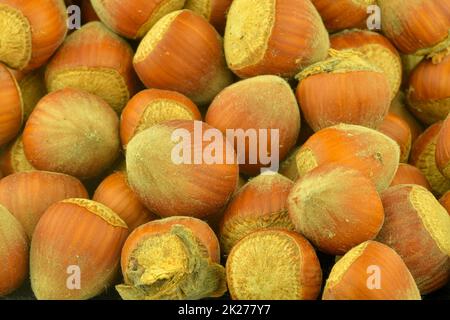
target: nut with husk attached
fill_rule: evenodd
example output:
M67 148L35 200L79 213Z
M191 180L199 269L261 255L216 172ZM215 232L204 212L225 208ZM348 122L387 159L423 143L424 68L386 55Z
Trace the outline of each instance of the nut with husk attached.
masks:
M218 241L214 233L206 223L198 219L185 217L173 217L148 223L137 228L130 236L125 243L121 261L125 283L115 287L123 299L130 300L149 300L186 299L191 300L209 297L220 297L226 292L225 270L219 263L219 246Z

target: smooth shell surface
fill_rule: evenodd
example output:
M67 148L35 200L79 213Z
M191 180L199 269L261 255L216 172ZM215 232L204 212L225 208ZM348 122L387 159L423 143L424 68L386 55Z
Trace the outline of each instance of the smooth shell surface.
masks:
M112 210L101 204L94 201L83 199L66 199L52 206L48 209L37 225L31 245L30 258L30 275L32 289L37 299L48 300L73 299L77 300L92 298L100 293L113 283L119 269L121 249L128 235L128 229L125 223ZM79 290L70 289L75 288L79 285Z
M76 178L63 174L51 172L39 171L31 171L29 172L16 173L6 177L0 181L0 204L4 205L18 220L24 228L29 239L31 239L36 225L43 214L52 204L68 198L88 198L88 194L82 183Z

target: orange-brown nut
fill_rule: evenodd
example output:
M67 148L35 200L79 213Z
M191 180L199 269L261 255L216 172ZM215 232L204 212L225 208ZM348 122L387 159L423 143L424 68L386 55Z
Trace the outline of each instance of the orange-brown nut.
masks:
M133 192L128 184L126 173L122 172L115 172L103 180L96 190L92 199L107 206L120 216L119 217L128 225L130 231L133 231L137 227L152 220L158 218L148 210L140 201L135 193Z
M376 4L377 0L311 0L319 12L323 20L325 25L330 32L354 28L363 28L367 27L368 11L368 6Z
M0 275L0 297L5 296L18 289L28 274L28 242L26 234L23 228L17 219L4 207L0 204L0 264L2 267Z
M401 258L394 250L383 244L373 241L367 241L354 248L348 252L336 263L332 269L328 279L322 296L323 300L421 300L421 296L416 284L407 267Z
M101 21L116 33L127 38L134 39L139 39L145 36L148 31L157 23L157 21L169 13L183 8L186 0L136 0L132 1L116 0L91 0L91 3Z
M293 185L292 181L276 173L274 174L262 174L252 179L235 194L224 213L220 226L220 241L223 254L228 255L234 245L240 240L252 232L259 229L274 228L281 228L294 231L294 227L289 217L287 206L287 198Z
M218 31L221 35L224 33L228 11L231 4L232 4L233 0L186 0L185 8L191 10L200 14L206 18Z
M9 175L0 181L0 204L6 207L18 220L22 225L30 240L31 239L36 225L43 214L51 205L59 201L69 198L88 198L88 194L85 188L79 180L68 175L50 172L38 171L30 171Z
M115 287L124 300L150 300L185 299L189 300L222 296L226 290L225 275L225 269L219 264L220 258L220 252L219 243L216 236L210 227L203 221L189 217L172 217L155 221L142 225L133 231L126 241L122 252L121 261L122 271L124 278L124 284Z
M399 166L395 176L391 184L393 186L403 184L414 184L419 185L431 191L431 187L427 179L423 173L417 168L409 164L401 163Z
M198 105L207 105L225 87L233 81L231 72L226 68L221 39L214 27L210 25L205 18L189 10L179 10L166 15L156 23L142 40L137 50L133 61L136 72L144 84L148 87L176 91L186 95Z
M435 153L436 164L440 172L448 179L450 179L450 114L443 123L437 139L436 148L436 155Z
M318 12L309 0L234 0L228 13L224 39L225 54L229 68L241 78L246 78L258 75L271 74L287 77L292 77L304 67L311 64L324 59L329 48L329 39L328 34Z
M70 35L59 49L47 67L45 77L47 87L50 93L64 88L75 88L95 94L102 98L119 114L136 90L137 78L132 66L133 50L127 42L108 29L101 23L96 21L87 24Z
M310 137L297 153L296 160L299 176L302 177L308 172L315 168L324 164L335 163L350 167L360 171L374 182L379 192L385 189L390 185L398 167L400 152L399 148L395 141L380 132L362 126L341 124L321 130Z
M425 57L423 56L417 56L412 54L410 55L401 54L402 63L403 71L403 81L402 85L405 87L408 84L410 76L413 71L417 66Z
M232 299L237 300L312 300L317 298L320 292L322 280L322 272L319 261L313 247L305 238L294 232L286 230L269 229L254 232L244 238L234 246L227 260L226 266L227 282Z
M157 123L169 120L201 120L201 115L196 105L187 97L177 92L157 89L149 89L141 91L137 94L128 102L121 115L120 130L122 144L125 148L133 136Z
M450 54L439 63L435 63L431 60L423 60L414 70L409 79L409 86L407 96L409 108L414 115L423 122L427 124L431 124L441 120L445 120L450 111Z
M131 187L148 209L162 217L185 215L201 218L218 213L226 204L236 189L239 174L239 170L234 151L221 132L205 123L199 121L179 120L173 120L154 125L135 136L129 143L127 147L126 157L128 180ZM215 144L203 139L203 133L212 134L213 138L221 147L216 149Z
M63 0L36 0L32 1L16 0L0 0L0 43L2 44L0 48L0 61L15 69L35 69L46 63L63 41L67 32L67 14L65 5Z
M10 175L14 173L29 171L35 170L26 157L23 146L22 136L20 134L13 143L11 143L8 147L0 156L0 170L4 176Z
M0 141L0 146L4 145L13 139L18 134L22 124L23 114L23 103L19 85L11 72L4 64L0 63ZM0 5L0 11L1 9L1 3ZM1 40L1 34L0 36L0 42Z
M399 185L389 188L381 194L386 216L384 226L378 235L377 240L391 247L401 256L414 278L421 293L426 294L445 286L450 278L450 217L445 209L427 189L417 185Z
M411 131L412 145L415 141L419 135L423 133L424 129L422 125L411 113L408 109L406 105L406 98L404 92L400 91L391 103L390 110L389 108L389 113L392 113L398 116L408 123Z
M406 54L424 55L442 50L449 46L450 42L450 21L448 13L450 12L450 5L449 1L435 0L378 0L378 5L381 9L381 15L382 31L395 45L399 50Z
M205 121L212 126L220 130L227 135L227 139L234 142L234 146L239 158L240 168L243 173L254 176L260 173L262 168L271 166L273 171L277 171L279 163L275 163L274 159L266 159L271 155L277 155L279 160L283 160L295 144L300 130L300 112L294 95L288 83L280 77L269 75L264 75L240 81L226 88L218 94L211 104L206 114ZM233 129L233 136L229 137L228 129Z
M360 53L350 50L337 51L330 48L330 57L303 70L297 76L300 82L297 87L296 94L303 114L310 127L315 131L341 123L356 124L376 129L382 122L388 111L392 97L388 79L381 69L379 69L364 59Z
M102 99L90 93L74 89L63 89L47 95L40 101L31 115L25 127L23 134L23 143L26 157L33 166L40 170L52 171L64 173L84 179L94 177L100 174L106 169L113 164L119 154L120 145L119 132L119 120L117 115L109 105Z
M288 198L289 215L297 231L302 234L320 250L330 255L341 255L363 242L375 238L383 224L384 216L382 202L372 181L357 170L334 164L328 164L316 168L298 180L293 186Z
M46 211L36 227L31 244L30 259L30 271L31 285L36 298L42 300L89 299L101 293L109 286L113 284L119 270L120 256L122 247L128 235L128 228L124 221L110 209L99 203L90 200L73 198L64 200L53 205Z
M338 50L351 49L361 53L366 60L383 71L389 82L391 90L391 98L395 97L399 90L402 79L402 64L400 56L397 50L390 42L390 41L380 34L379 33L365 30L354 29L352 30L346 30L330 37L331 48ZM353 3L356 1L350 0L349 2ZM368 2L364 0L361 2L365 3Z
M407 122L400 117L390 112L386 117L379 127L378 130L386 135L396 141L400 148L400 162L407 163L409 158L411 149L412 141L412 137L411 130Z
M439 134L442 127L442 122L437 122L428 128L424 133L419 136L413 145L411 153L410 163L417 168L424 174L431 186L433 193L440 195L444 194L446 191L450 190L450 182L438 169L436 161L436 147Z

